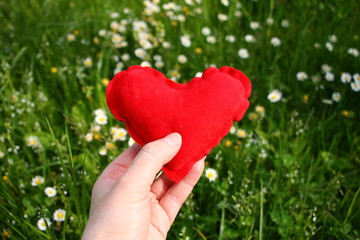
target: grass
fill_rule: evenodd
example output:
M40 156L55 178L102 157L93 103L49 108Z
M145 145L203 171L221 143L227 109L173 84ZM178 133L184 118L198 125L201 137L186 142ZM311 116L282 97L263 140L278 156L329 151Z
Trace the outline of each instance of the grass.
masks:
M360 36L358 31L360 6L356 0L312 1L231 1L228 7L225 1L190 1L192 5L179 0L174 2L180 6L170 18L163 6L167 1L161 1L159 11L149 15L141 1L75 1L16 0L0 2L0 60L0 120L0 175L0 230L2 239L79 239L87 220L92 186L103 168L128 146L129 135L124 141L112 142L111 127L125 127L108 113L105 98L106 82L113 77L114 72L146 61L156 68L155 55L160 55L164 66L158 69L179 82L186 82L210 65L236 67L248 75L253 85L250 108L242 121L234 124L235 133L231 133L209 154L206 168L214 168L219 176L212 182L203 176L191 196L184 205L169 234L169 239L360 239L360 205L360 160L359 95L350 84L341 82L342 73L356 74L360 72L360 58L347 53L350 48L360 49ZM144 59L135 56L135 49L142 47L133 24L137 21L147 22L147 30L143 29L151 44ZM118 48L112 41L111 21L119 23L125 19L119 31L128 45ZM108 123L96 130L95 109L103 109L108 115ZM266 97L274 88L283 92L280 102L270 102ZM66 213L65 221L57 222L52 218L55 209L64 209ZM202 27L208 27L217 41L210 44L202 33ZM322 69L324 64L330 65L334 81L328 81ZM48 218L50 223L44 232L37 227L40 218ZM185 48L180 40L183 35L190 35L191 45ZM53 198L44 193L45 187L54 187L57 192ZM249 57L244 59L237 54L240 48L248 49ZM32 179L36 176L44 177L44 183L32 185ZM305 72L309 77L303 81L297 80L297 72ZM281 45L275 48L271 43L273 36L281 39ZM256 39L255 43L244 41L245 34L250 34ZM224 13L229 20L222 22L218 19L218 13ZM182 53L188 61L182 65L177 59ZM333 92L341 94L340 102L332 99ZM257 30L250 28L251 22L258 22L260 26ZM234 35L236 42L225 41L227 35ZM104 37L98 35L101 28L109 33ZM112 12L118 12L120 16L113 19ZM273 18L273 24L268 24L268 18ZM103 155L98 154L100 149L107 152ZM124 54L129 54L129 60L125 61ZM87 132L91 138L84 140Z

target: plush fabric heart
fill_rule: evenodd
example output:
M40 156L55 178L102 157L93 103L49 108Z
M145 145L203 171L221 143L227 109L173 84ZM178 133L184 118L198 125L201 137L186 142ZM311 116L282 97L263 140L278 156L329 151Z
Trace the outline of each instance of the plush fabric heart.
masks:
M164 173L171 179L176 182L180 181L189 171L194 163L209 153L221 140L228 132L232 125L233 121L239 121L243 116L249 105L248 99L251 92L251 84L248 78L239 70L226 66L218 69L213 67L206 69L201 77L194 78L189 83L180 84L168 79L160 72L149 67L132 66L116 75L107 88L106 96L109 109L118 120L125 122L127 130L136 142L142 145L163 137L173 132L178 132L182 137L182 145L177 155L167 164L163 168Z

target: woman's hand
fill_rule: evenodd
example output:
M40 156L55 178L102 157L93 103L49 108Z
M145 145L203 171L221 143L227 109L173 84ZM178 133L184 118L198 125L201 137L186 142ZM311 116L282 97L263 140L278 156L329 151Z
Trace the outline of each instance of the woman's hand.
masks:
M132 239L136 240L149 239L153 240L162 239L166 239L167 234L181 206L187 198L200 177L204 167L204 158L196 163L185 178L176 184L164 174L154 180L161 168L174 157L181 147L181 136L175 132L165 137L156 141L149 143L142 147L138 144L133 145L114 160L102 173L95 184L93 189L90 216L82 237L84 240L91 239L101 240L102 239L118 239L125 240Z

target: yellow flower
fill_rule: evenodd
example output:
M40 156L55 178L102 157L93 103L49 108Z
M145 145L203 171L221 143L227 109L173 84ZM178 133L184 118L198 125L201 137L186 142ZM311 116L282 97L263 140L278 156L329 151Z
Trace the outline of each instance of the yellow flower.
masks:
M95 133L93 137L95 141L96 140L99 140L101 136L99 135L101 134Z
M195 53L198 54L202 54L203 51L202 48L198 48L200 47L196 48L195 49Z
M354 117L354 112L352 111L344 110L340 113L345 117L351 118Z
M251 120L255 120L259 118L259 115L257 113L253 112L252 112L250 113L249 114L249 119Z
M9 177L5 175L1 178L5 181L6 181L10 178Z
M180 73L178 71L174 71L172 74L174 78L175 76L175 78L179 77Z
M247 136L247 134L245 130L241 129L240 129L238 130L237 131L237 136L240 138L246 138Z
M107 78L103 78L101 81L104 86L107 86L109 82L109 79Z
M53 72L54 74L58 72L58 69L56 67L52 67L51 70L52 74Z
M261 114L261 115L265 113L265 108L262 106L258 105L255 107L255 111L260 114Z
M79 30L77 29L76 29L72 32L76 35L80 34L79 33Z
M95 37L93 39L93 43L96 44L100 43L99 42L99 38Z
M225 142L225 146L228 147L229 147L233 144L232 143L230 140L226 140Z
M308 95L304 95L303 97L303 101L306 105L308 103L309 97Z
M112 142L107 142L106 144L106 148L109 150L114 150L116 148L115 144L111 143Z

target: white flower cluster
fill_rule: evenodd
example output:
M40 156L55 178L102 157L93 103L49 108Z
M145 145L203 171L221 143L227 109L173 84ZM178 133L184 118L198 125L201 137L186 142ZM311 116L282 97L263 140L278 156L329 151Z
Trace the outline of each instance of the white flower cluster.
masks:
M46 231L48 227L49 227L53 224L52 223L49 218L43 217L38 220L37 225L38 229L42 231ZM65 221L66 213L67 212L63 209L56 209L53 214L53 218L55 222L61 222Z

